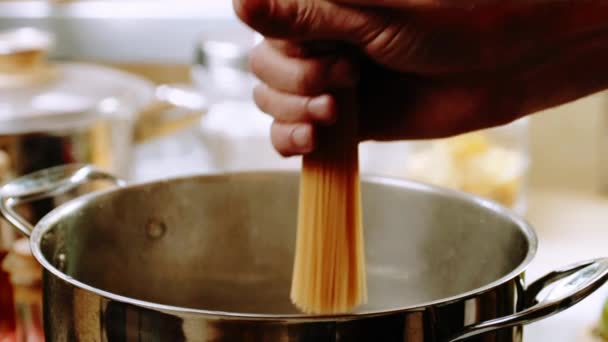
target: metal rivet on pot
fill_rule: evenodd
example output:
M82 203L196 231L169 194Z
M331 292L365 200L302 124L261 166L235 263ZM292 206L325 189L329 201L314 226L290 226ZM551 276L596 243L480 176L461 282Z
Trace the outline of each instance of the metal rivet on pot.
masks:
M166 231L166 226L163 222L156 219L150 219L146 225L146 230L147 236L151 239L155 240L159 239L163 237Z

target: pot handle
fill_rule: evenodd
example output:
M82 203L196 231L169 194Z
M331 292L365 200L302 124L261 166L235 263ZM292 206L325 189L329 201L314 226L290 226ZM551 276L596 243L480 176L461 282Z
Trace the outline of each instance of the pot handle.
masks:
M106 180L111 182L118 186L125 186L125 182L106 172L101 170L94 166L83 164L66 164L45 169L17 178L3 185L0 189L0 212L2 216L24 234L29 237L34 228L33 225L16 212L14 208L18 205L63 194L89 182L97 180Z
M525 309L515 314L467 326L464 331L448 339L449 342L461 341L485 333L501 329L528 324L553 315L562 311L576 304L594 292L608 281L608 258L602 258L568 266L562 269L554 271L544 276L528 286L524 293L525 303Z

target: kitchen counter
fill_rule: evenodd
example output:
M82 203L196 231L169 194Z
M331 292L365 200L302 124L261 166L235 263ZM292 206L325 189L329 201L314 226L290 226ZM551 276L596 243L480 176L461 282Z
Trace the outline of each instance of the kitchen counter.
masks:
M588 259L608 256L608 196L604 197L588 192L563 189L533 189L529 196L528 220L536 229L539 239L539 248L537 256L531 265L527 274L527 279L534 280L555 268ZM599 317L604 300L608 297L608 286L604 286L594 294L570 309L545 320L529 325L525 331L525 341L540 342L595 342L588 333Z

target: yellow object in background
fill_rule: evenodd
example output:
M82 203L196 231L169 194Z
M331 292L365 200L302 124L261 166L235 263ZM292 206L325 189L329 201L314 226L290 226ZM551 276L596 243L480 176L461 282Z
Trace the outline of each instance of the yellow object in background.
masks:
M494 144L485 132L474 132L450 138L433 141L429 147L416 152L411 156L407 169L407 176L412 179L436 185L457 189L485 197L498 202L508 207L515 207L523 186L526 163L526 157L519 151Z
M445 146L457 160L464 160L487 152L490 147L490 143L486 135L482 133L477 132L459 136L441 141L438 142L439 145L445 145Z

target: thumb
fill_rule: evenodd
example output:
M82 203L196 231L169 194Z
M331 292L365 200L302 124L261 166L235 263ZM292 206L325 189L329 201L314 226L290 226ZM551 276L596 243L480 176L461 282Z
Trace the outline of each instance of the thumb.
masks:
M353 8L325 0L233 0L234 9L238 17L246 24L266 37L277 39L284 39L294 41L306 41L329 40L348 42L360 46L364 45L382 32L388 24L381 14L374 10Z

